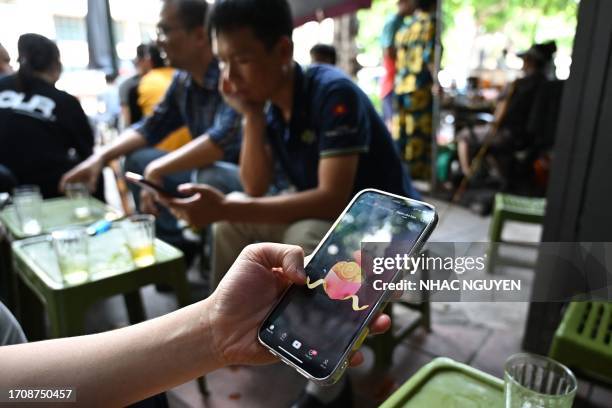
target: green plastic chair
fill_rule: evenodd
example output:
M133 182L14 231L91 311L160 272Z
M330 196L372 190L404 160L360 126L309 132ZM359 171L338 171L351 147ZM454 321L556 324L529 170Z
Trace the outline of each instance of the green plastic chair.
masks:
M516 221L535 224L543 224L546 207L546 198L536 198L497 193L495 199L492 220L490 226L489 239L491 244L489 249L488 258L488 266L487 271L493 274L494 268L498 261L498 243L502 243L502 234L504 226L507 221Z
M561 322L557 328L549 354L550 357L566 365L576 371L592 379L612 385L612 302L571 302Z

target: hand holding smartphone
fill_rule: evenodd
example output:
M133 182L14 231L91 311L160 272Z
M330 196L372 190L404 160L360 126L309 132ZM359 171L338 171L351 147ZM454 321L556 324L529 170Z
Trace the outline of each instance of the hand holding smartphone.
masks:
M146 190L166 197L175 198L185 198L189 196L183 194L176 190L170 190L163 187L155 183L151 182L147 180L141 175L129 171L125 173L126 180L131 183L135 184Z
M381 274L375 273L365 265L372 260L369 254L362 253L362 242L376 243L375 247L386 254L399 251L410 256L415 255L434 229L437 222L435 207L425 203L376 190L370 189L361 192L353 199L309 258L305 267L308 283L303 286L291 285L264 321L258 332L259 341L272 353L310 380L321 385L331 385L339 379L347 366L351 351L358 346L365 336L368 324L385 304L390 294L387 290L375 290L374 281L393 282L399 278L401 271L391 270Z

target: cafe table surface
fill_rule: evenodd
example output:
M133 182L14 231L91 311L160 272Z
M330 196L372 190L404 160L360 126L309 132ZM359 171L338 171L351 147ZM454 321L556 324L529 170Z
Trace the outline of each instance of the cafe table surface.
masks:
M42 202L42 216L41 223L42 229L41 234L47 233L56 229L69 226L82 225L88 225L104 218L119 218L119 213L111 207L92 197L89 201L90 216L83 218L77 218L75 214L75 202L65 197L47 199ZM29 236L22 231L16 212L15 207L12 205L0 212L0 221L5 227L13 240L26 238Z
M421 368L382 404L380 408L414 408L447 407L498 408L504 408L504 385L502 380L469 366L445 357L438 357Z
M49 320L51 337L62 337L83 334L85 313L90 306L99 300L119 294L124 294L131 324L145 319L144 310L138 289L149 284L165 284L173 288L180 306L185 306L191 301L186 278L184 258L181 251L160 240L155 240L155 262L149 266L139 267L134 264L121 229L114 227L105 233L89 238L89 280L75 285L63 282L55 253L48 234L12 242L14 270L18 276L19 285L29 287L30 291L19 288L19 308L24 325L33 325L30 329L38 337L43 331L40 318L43 314L42 305L46 310ZM40 302L37 310L33 305L32 293Z
M64 227L80 225L89 225L101 219L115 219L119 217L119 212L95 198L91 197L89 201L90 216L83 218L77 218L75 214L76 201L63 197L43 200L41 209L42 215L41 220L42 234ZM0 258L0 297L12 310L16 308L15 282L12 271L11 248L11 242L28 237L22 230L14 206L9 206L0 212Z

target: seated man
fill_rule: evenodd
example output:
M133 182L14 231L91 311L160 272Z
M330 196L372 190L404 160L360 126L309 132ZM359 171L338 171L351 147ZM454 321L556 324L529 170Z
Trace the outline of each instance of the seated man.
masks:
M93 186L106 162L130 153L127 164L127 170L143 173L148 180L160 183L163 179L168 189L190 180L189 170L200 167L199 181L208 183L225 192L240 189L237 166L240 144L240 119L236 112L226 105L217 87L219 76L218 62L213 56L207 31L204 26L207 9L206 0L164 0L158 25L159 36L158 43L164 50L171 65L185 71L177 73L163 100L150 117L124 132L115 143L101 149L65 175L62 180L62 186L71 181L86 181ZM186 145L168 154L160 150L144 147L155 145L175 130L185 125L188 127L192 135L199 136ZM160 216L157 223L158 236L171 243L181 246L182 235L171 215L167 213Z
M336 65L337 61L337 53L335 47L332 45L319 43L314 45L310 50L311 63L314 63Z
M224 0L216 3L210 21L214 47L221 62L222 78L221 88L228 103L243 114L243 136L240 165L240 177L248 197L226 196L210 186L189 185L180 187L183 191L194 195L187 199L165 201L179 218L183 218L193 225L204 225L219 220L214 226L213 279L217 284L245 245L257 241L273 241L300 245L306 253L311 252L355 193L369 187L413 197L417 197L403 168L389 132L365 94L341 71L329 65L315 65L305 72L293 59L292 19L287 0ZM275 196L264 196L273 181L275 163L280 163L294 190ZM335 398L328 393L320 399Z
M542 44L535 44L527 51L518 55L523 59L523 67L524 77L520 78L513 82L498 103L495 113L495 123L491 125L477 125L470 129L464 129L457 134L458 144L458 154L462 172L467 176L471 176L476 169L472 169L472 157L486 142L488 149L489 161L500 174L505 182L509 182L514 152L530 147L534 140L534 136L528 127L529 120L536 97L540 89L547 81L547 74L553 59L556 48L554 41Z

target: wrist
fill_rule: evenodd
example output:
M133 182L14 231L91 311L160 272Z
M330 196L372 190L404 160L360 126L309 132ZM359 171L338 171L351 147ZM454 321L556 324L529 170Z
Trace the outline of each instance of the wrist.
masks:
M110 160L108 160L104 151L100 151L102 152L97 152L92 154L90 157L91 160L101 165L102 166L106 165L106 163Z
M152 181L158 181L162 179L163 177L163 173L160 168L156 166L151 163L145 169L143 173L143 177L147 180Z
M249 213L249 207L253 199L250 197L241 195L236 198L228 198L226 195L222 203L223 219L232 222L239 222L248 221L245 215Z
M209 297L202 301L203 305L200 316L201 331L203 335L201 341L202 346L206 349L204 354L210 354L210 362L216 369L224 367L230 364L226 357L226 345L223 341L228 338L227 324L223 318L223 314L218 312L217 307L217 302L215 298L216 292L209 296Z
M264 112L263 107L260 109L251 109L243 114L243 123L245 126L252 125L265 125L266 121L266 117Z

